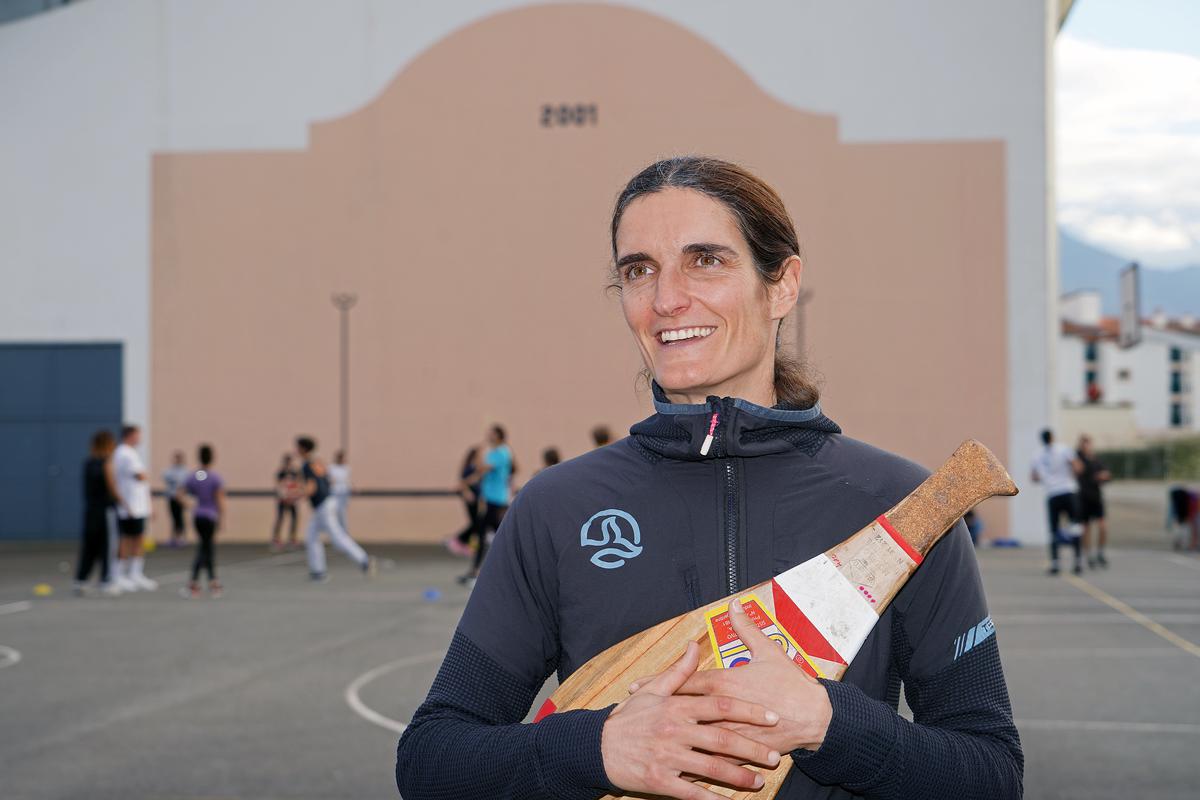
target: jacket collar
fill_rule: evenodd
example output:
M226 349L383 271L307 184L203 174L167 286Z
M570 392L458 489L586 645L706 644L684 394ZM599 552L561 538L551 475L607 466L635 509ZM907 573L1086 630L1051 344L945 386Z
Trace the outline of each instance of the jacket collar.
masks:
M841 432L840 427L822 413L819 403L807 408L796 408L781 404L768 408L737 398L710 396L704 404L672 404L655 381L652 388L656 414L631 427L632 443L651 459L701 460L728 457L750 457L800 449L811 454L819 450L828 434ZM711 429L713 438L706 452L701 452Z

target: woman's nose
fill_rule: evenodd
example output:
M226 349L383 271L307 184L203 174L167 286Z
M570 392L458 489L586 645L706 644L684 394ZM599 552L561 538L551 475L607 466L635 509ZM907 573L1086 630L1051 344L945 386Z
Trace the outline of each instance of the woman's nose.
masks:
M655 288L654 311L661 316L674 316L685 310L690 304L690 294L684 277L674 270L664 270L658 277Z

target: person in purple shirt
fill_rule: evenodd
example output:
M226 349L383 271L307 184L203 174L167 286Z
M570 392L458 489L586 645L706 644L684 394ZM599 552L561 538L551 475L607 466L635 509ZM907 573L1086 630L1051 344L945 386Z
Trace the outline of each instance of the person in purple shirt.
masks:
M189 598L200 598L199 576L202 568L207 572L209 583L209 596L215 598L221 596L222 588L215 575L215 537L225 511L225 496L222 477L211 469L214 459L213 447L204 443L198 449L199 468L185 481L180 491L181 499L184 493L193 499L193 521L198 539L196 554L193 562L191 580L182 593Z

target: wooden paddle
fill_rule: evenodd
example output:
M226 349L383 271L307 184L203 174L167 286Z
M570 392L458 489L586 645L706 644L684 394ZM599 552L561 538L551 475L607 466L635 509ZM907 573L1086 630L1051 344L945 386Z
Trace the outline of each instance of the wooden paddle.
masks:
M1003 466L983 444L969 439L935 472L893 508L833 548L739 594L752 620L791 654L797 665L813 676L839 681L877 620L932 547L969 510L987 497L1017 495L1017 489ZM563 682L539 711L537 720L555 711L602 708L626 699L631 681L667 669L693 639L702 647L700 670L736 666L750 657L728 623L730 596L663 622L596 655ZM719 794L742 800L773 798L793 765L786 754L775 769L749 766L764 775L764 786L756 792L704 784Z

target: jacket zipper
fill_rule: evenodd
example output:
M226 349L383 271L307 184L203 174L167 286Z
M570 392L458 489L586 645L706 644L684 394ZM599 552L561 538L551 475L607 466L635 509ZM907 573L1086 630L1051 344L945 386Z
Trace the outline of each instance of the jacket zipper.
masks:
M737 473L734 460L729 457L726 438L727 425L718 432L718 452L721 457L725 483L724 534L725 566L728 594L735 594L740 588L740 581L738 557L739 552L738 521ZM702 452L707 453L708 447L722 415L728 420L726 410L717 405L721 412L714 412Z

